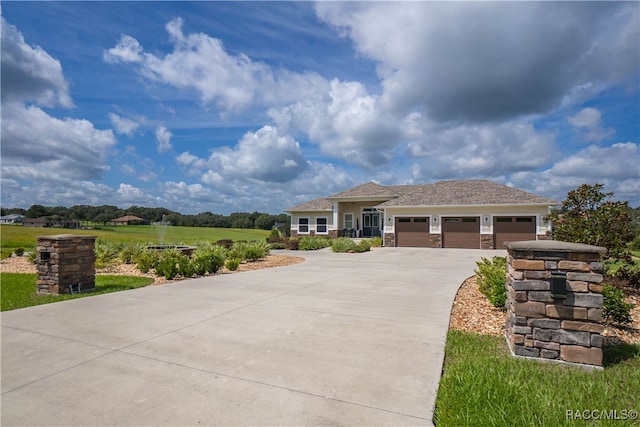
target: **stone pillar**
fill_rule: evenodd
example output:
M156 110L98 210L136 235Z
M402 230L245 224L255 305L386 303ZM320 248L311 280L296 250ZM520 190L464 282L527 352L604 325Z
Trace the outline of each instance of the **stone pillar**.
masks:
M603 266L599 259L607 250L602 247L549 240L506 242L508 252L506 339L513 355L596 366L602 366L602 334L604 327L601 323L603 300L602 292Z
M59 294L90 290L95 288L95 255L94 250L96 236L90 236L67 234L44 236L37 237L37 249L38 259L36 292L40 294Z
M393 233L384 233L384 246L387 247L395 247L395 234Z

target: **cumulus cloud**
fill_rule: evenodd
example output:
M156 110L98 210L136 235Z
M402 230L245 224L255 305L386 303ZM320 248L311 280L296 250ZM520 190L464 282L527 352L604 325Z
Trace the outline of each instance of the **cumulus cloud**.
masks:
M114 113L110 113L109 118L117 133L120 134L124 134L129 137L133 137L137 129L140 127L141 123L120 115Z
M326 88L327 82L320 76L314 73L294 73L287 70L279 70L275 72L265 63L252 60L244 54L234 55L227 53L221 40L214 38L202 33L183 34L183 19L177 17L165 25L170 41L173 45L173 51L163 56L145 52L139 42L130 36L124 34L114 48L106 50L103 57L106 62L133 64L147 78L179 88L195 89L200 95L203 103L208 104L214 103L224 112L239 112L257 104L262 105L282 104L301 97L316 96L319 89Z
M391 155L390 150L397 144L402 132L398 121L381 107L378 97L370 95L360 82L342 82L335 79L330 82L330 89L326 97L301 101L281 109L271 109L269 114L284 132L301 133L307 135L312 142L318 144L323 154L357 164L366 168L370 168L388 163Z
M98 130L88 120L68 119L61 120L50 116L37 106L25 107L19 104L4 104L2 110L2 175L22 179L30 179L42 184L52 181L99 179L108 168L106 162L110 148L116 144L116 140L111 130Z
M431 118L442 121L456 120L491 121L547 112L558 106L569 97L587 96L604 87L621 83L636 74L640 64L639 45L638 8L631 4L615 3L569 2L565 3L530 2L487 3L483 2L421 2L403 3L401 7L391 2L318 2L316 8L319 17L338 28L351 39L362 54L377 61L384 92L383 99L394 111L409 111L420 105Z
M585 183L604 183L606 191L613 191L618 199L630 201L632 207L640 206L640 170L638 166L640 158L640 150L637 143L628 142L614 144L608 147L601 147L594 145L585 148L560 160L542 172L521 172L515 173L510 177L514 185L539 193L559 197Z
M158 153L164 153L171 150L173 148L171 142L172 133L164 126L157 127L155 132L157 149Z
M579 139L586 142L592 142L599 143L606 139L612 138L615 134L615 129L609 128L605 129L603 126L601 114L599 110L590 107L583 109L574 115L568 118L568 121L574 129L577 134Z
M73 105L69 92L68 84L63 75L61 63L52 57L39 46L31 46L25 42L23 35L12 25L0 16L1 38L1 95L3 103L7 101L18 102L36 102L42 106L51 107L55 106L72 107Z
M304 157L299 143L289 136L280 136L276 128L269 126L265 126L256 132L247 132L234 148L224 147L214 150L207 160L200 159L187 152L181 154L176 158L179 164L193 168L208 168L203 177L208 184L218 184L222 182L222 178L246 179L280 183L293 180L308 167L308 162Z
M552 134L536 130L530 123L508 122L497 124L473 124L445 127L426 120L422 122L414 115L407 127L409 134L418 137L407 145L408 153L416 160L413 166L412 180L417 181L471 177L499 177L519 171L534 170L548 165L555 155L555 142Z

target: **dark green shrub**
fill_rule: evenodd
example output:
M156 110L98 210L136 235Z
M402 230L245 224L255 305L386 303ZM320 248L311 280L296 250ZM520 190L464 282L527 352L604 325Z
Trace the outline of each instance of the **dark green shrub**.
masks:
M212 274L217 272L224 264L229 252L224 246L221 246L216 243L215 245L205 244L198 246L193 255L193 262L198 271ZM195 273L202 276L205 273Z
M625 325L632 322L632 318L630 312L631 308L633 308L633 304L627 303L625 301L625 295L622 290L609 284L605 284L603 290L604 303L603 304L603 322L621 325Z
M168 280L172 280L178 275L179 271L178 261L178 257L174 256L161 256L155 267L156 275L160 276L164 276Z
M270 234L268 238L275 239L280 239L281 237L280 231L278 229L274 228L272 228Z
M177 259L178 274L185 278L191 278L194 274L194 268L191 257L184 255L180 255Z
M331 246L331 240L327 238L323 237L301 237L299 243L298 250L317 250Z
M155 267L159 257L159 253L156 251L145 249L138 254L133 261L138 269L139 270L144 273L148 273L151 269Z
M17 256L22 256L24 253L24 248L20 247L14 250L14 252L16 255Z
M230 258L226 260L225 265L228 270L232 271L236 271L243 260L236 258Z
M628 286L636 288L640 287L640 266L632 261L627 262L623 262L618 268L615 272L614 276L627 282Z
M506 257L501 257L495 256L490 260L484 257L476 263L478 267L475 271L477 275L477 281L479 289L487 298L492 305L498 308L505 309L507 296L506 289L506 280L507 262Z
M299 250L299 239L295 238L289 238L286 243L289 250Z
M233 245L233 241L228 239L222 239L224 240L219 240L215 242L215 245L221 246L227 249L230 249Z

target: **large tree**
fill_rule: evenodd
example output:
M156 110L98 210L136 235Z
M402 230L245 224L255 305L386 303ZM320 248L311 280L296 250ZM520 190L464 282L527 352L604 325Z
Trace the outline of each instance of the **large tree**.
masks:
M634 237L631 228L628 201L612 201L614 193L610 192L606 193L602 191L604 184L583 184L575 190L569 191L560 210L552 213L544 219L552 222L554 239L558 240L602 246L608 249L608 255L612 257L622 257L626 251L626 246Z

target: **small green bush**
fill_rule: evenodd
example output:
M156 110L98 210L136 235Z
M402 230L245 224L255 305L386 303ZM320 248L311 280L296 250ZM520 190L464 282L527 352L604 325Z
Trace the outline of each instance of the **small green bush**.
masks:
M609 284L605 284L603 288L603 295L604 299L603 306L603 314L602 314L604 322L621 325L625 325L632 322L630 311L634 304L625 303L625 294L621 289Z
M156 275L160 276L164 276L167 280L171 280L175 278L180 272L178 263L179 261L179 257L171 255L166 255L162 254L160 258L155 267Z
M200 244L192 256L193 262L197 267L198 271L203 271L211 274L215 273L224 265L225 261L229 255L229 251L224 246L220 246L216 243L215 245L207 244ZM205 273L195 273L202 276Z
M374 237L370 239L370 243L371 247L382 247L383 239L380 237Z
M28 254L27 258L31 263L36 264L38 258L37 253L38 252L34 251Z
M14 252L16 255L17 256L22 256L24 253L24 248L20 247L19 247L15 249Z
M299 250L299 239L295 238L291 238L286 241L287 246L287 249L292 250Z
M246 260L252 261L256 261L260 259L264 258L269 254L270 246L266 242L258 241L254 241L247 243L245 247L245 251L244 255Z
M225 265L228 270L232 271L236 271L241 263L242 261L241 259L237 258L230 258L226 260Z
M279 230L275 228L272 228L270 234L267 239L279 239L281 238L281 234Z
M120 261L126 264L134 264L141 253L146 250L146 245L138 243L129 243L124 246L120 249L119 256Z
M283 249L287 249L287 243L283 242L275 242L268 244L270 245L270 249L276 250Z
M492 305L498 308L505 309L507 296L506 289L506 280L507 262L506 257L502 257L494 256L491 260L483 257L481 261L476 262L478 267L475 271L477 278L479 289L487 298Z
M122 246L102 239L97 239L95 243L94 251L96 259L96 268L103 268L115 264L119 261L119 254Z
M325 248L331 246L331 241L329 238L321 237L301 237L299 243L298 250L317 250Z
M615 272L614 276L623 280L626 281L628 286L636 288L640 288L640 266L632 261L627 262L623 262L618 268Z
M353 251L357 244L351 239L346 237L340 237L333 240L331 247L333 252L340 253L344 253Z
M369 240L360 240L355 246L353 250L354 252L359 253L370 251L371 247L371 244Z
M133 262L140 271L144 273L148 273L151 269L155 268L157 262L159 258L159 253L156 251L148 249L144 249L144 250L137 254L133 260Z

